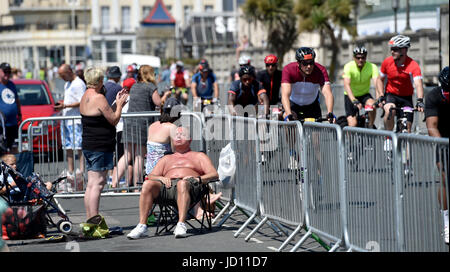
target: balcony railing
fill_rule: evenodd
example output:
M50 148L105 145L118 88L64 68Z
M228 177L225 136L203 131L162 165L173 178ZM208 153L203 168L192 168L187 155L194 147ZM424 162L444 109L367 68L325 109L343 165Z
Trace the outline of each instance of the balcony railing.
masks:
M31 0L33 1L27 0L9 0L9 7L11 12L18 11L24 11L31 10L35 11L40 10L71 10L73 5L70 5L68 0ZM73 7L74 10L80 10L89 9L90 1L88 0L79 0L77 1L71 0L76 3Z

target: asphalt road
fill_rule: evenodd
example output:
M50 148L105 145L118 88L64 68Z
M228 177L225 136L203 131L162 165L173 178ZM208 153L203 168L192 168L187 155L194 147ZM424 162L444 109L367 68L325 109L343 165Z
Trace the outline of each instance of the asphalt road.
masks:
M130 240L125 237L134 227L138 220L138 195L133 196L102 196L100 206L100 213L104 216L107 223L110 228L118 226L122 227L124 234L98 240L81 240L73 236L68 236L58 241L51 242L44 239L6 241L11 252L69 252L73 251L80 252L227 252L231 253L242 252L275 252L287 237L277 233L266 223L247 243L244 239L256 225L254 221L235 239L234 234L243 224L248 217L238 210L220 227L214 226L212 230L199 233L188 227L189 236L183 239L175 239L173 233L168 233L158 236L154 235L156 227L150 227L148 237L136 240ZM67 213L74 226L74 232L80 232L79 224L86 220L82 198L72 198L66 199L58 198L58 200ZM315 252L325 252L324 248L313 239L308 239L298 251ZM289 251L306 231L302 231L283 251ZM47 236L61 234L54 228L49 228ZM295 226L286 226L288 231L292 231Z

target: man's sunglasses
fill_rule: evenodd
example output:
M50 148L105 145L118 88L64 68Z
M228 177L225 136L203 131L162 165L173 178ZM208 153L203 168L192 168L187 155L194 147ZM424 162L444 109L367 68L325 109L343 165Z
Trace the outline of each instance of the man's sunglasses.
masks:
M392 46L391 51L397 52L401 50L402 49L397 47L393 47Z
M315 62L313 61L301 61L300 63L301 65L306 67L306 66L310 65L313 66Z
M266 67L272 67L270 66L275 67L277 66L276 62L275 64L266 64Z
M367 58L365 56L361 56L359 57L355 57L355 59L359 60L363 60Z

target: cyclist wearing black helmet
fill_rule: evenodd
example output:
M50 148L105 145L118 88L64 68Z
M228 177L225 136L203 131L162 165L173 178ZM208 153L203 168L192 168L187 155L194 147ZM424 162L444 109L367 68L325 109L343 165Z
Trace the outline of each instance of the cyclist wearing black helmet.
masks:
M429 136L438 137L449 138L449 126L448 126L450 110L449 99L449 67L447 66L439 73L439 78L440 86L434 88L426 95L425 104L425 110L426 124ZM444 221L444 239L445 243L449 244L449 222L447 201L448 187L446 188L446 183L448 185L449 174L448 169L449 153L447 148L445 152L436 152L437 166L441 171L442 175L442 185L438 192L438 199L441 204L441 211Z
M429 92L426 97L425 102L425 110L426 124L428 131L428 135L436 137L442 137L449 138L449 133L448 118L450 113L449 100L449 67L447 66L440 72L439 77L440 86L436 87Z
M330 122L334 122L335 117L333 111L334 100L327 71L323 66L315 62L315 53L313 49L308 47L301 47L296 52L296 56L297 62L293 62L287 65L283 68L281 85L282 93L282 103L285 112L283 116L285 120L294 120L300 118L320 118L322 114L319 101L319 90L324 95L326 108L328 112L327 117Z
M236 105L240 105L244 108L248 105L264 105L264 115L267 117L269 113L269 99L267 95L265 90L260 82L256 80L256 76L254 67L250 65L245 65L240 68L239 74L240 79L232 82L230 89L228 92L228 103L227 103L230 114L236 115L237 113L235 107Z
M357 120L356 115L358 110L359 110L364 106L372 106L375 102L370 93L370 88L371 80L373 80L374 86L379 75L377 66L370 62L366 61L368 50L363 46L360 45L355 47L353 51L353 60L345 64L343 73L345 109L348 125L353 127L357 126ZM376 115L376 111L369 112L369 127L373 127L374 122Z

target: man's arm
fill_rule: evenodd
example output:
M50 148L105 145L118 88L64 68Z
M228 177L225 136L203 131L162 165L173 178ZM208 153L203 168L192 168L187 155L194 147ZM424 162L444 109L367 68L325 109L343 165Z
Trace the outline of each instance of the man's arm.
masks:
M194 80L191 84L191 90L193 98L199 97L198 96L196 89L197 85L197 84Z
M351 79L349 78L344 77L343 80L344 85L344 89L347 93L348 98L352 101L352 102L356 100L356 98L353 93L351 89Z
M290 99L290 98L292 90L291 84L289 83L282 83L281 86L281 96L282 94L281 100L283 107L283 108L285 112L283 118L287 118L285 117L292 114L291 110Z
M334 99L331 88L331 84L324 84L324 86L322 88L322 93L325 99L325 103L328 113L332 113L333 111L334 103Z
M423 83L422 78L416 78L415 80L414 78L414 83L417 94L417 102L421 102L420 104L418 103L418 108L419 112L423 112L424 111L423 104L424 92L423 87Z
M164 174L164 170L167 159L170 155L166 155L159 160L153 169L151 173L149 173L148 178L150 180L158 180L165 184L166 188L170 188L171 186L171 182L170 178L167 178L163 176Z
M219 178L218 173L209 157L205 154L201 152L200 151L198 157L200 164L201 168L203 172L203 173L200 177L202 183L205 184L208 182Z
M379 75L376 79L376 99L378 100L383 97L384 97L384 81L385 77L383 75ZM379 107L383 107L383 106L380 102Z
M236 94L230 91L229 91L228 95L228 99L227 106L231 115L236 115L235 108L234 110L235 104Z
M264 105L264 112L265 116L268 116L270 112L270 111L269 99L266 92L263 92L259 94L258 98L261 104Z
M218 99L219 97L219 88L217 82L214 82L213 85L214 94L214 98Z

